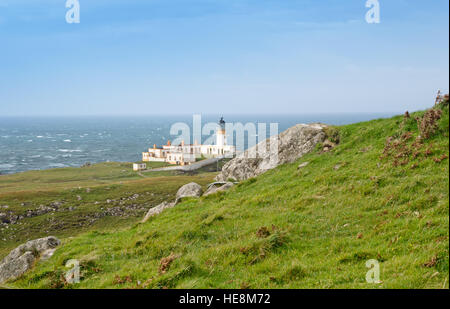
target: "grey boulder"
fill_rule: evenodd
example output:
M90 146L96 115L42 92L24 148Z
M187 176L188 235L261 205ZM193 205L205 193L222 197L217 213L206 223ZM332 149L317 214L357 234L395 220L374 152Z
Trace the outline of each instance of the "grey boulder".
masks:
M259 175L282 164L291 163L313 150L316 145L323 142L326 138L325 128L328 126L321 124L299 124L292 127L278 135L267 139L247 150L230 161L223 167L222 171L216 178L217 181L226 181L230 179L239 181L248 179Z
M200 197L203 192L202 187L196 183L192 182L181 187L178 191L176 195L176 199L173 203L166 202L166 201L150 209L145 216L141 222L143 223L149 220L150 217L157 215L164 211L166 209L174 207L177 204L184 198L189 197Z
M18 278L31 268L32 268L36 260L41 257L48 258L53 255L56 247L60 245L60 240L52 236L29 241L26 243L21 245L10 252L0 263L0 284L8 280L13 280Z
M213 185L210 187L208 189L203 195L203 196L207 196L215 193L225 191L229 189L234 186L234 183L230 182L228 182L220 186L215 186Z
M149 220L150 217L160 214L162 212L166 209L171 208L175 206L175 205L174 201L173 203L164 202L150 209L147 213L142 221L142 223L143 223Z
M201 196L203 192L202 187L198 184L194 182L192 182L181 187L178 191L176 195L176 199L175 204L179 202L182 198L189 197L199 197Z

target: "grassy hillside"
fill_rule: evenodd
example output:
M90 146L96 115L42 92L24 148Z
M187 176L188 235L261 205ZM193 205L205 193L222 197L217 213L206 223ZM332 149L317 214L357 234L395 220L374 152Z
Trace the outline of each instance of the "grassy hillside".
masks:
M330 152L322 153L320 148L294 163L281 166L258 177L243 182L229 191L194 200L188 200L143 224L112 232L93 231L77 237L63 239L63 244L49 261L38 263L35 269L10 285L25 288L267 288L448 288L449 264L449 116L448 107L442 107L442 115L433 131L433 115L427 114L420 134L414 117L423 117L424 112L415 113L408 117L401 116L339 127L340 144ZM82 279L79 284L67 285L62 279L65 261L77 258L81 263ZM369 258L380 261L381 284L370 284L365 282L366 262ZM310 162L302 169L296 168L301 162Z
M143 177L132 170L132 163L124 163L112 162L110 163L101 163L79 168L70 167L53 169L38 171L31 171L20 173L0 176L0 193L35 191L55 191L55 189L64 189L76 187L86 187L96 185L115 183L119 181L123 181L139 179ZM164 162L147 162L148 168L155 168L165 166ZM148 176L152 176L153 174L148 173Z
M11 249L28 240L46 236L50 234L59 237L71 237L90 230L109 231L129 226L139 221L148 209L168 199L173 199L179 187L191 181L195 181L202 185L209 183L213 180L215 173L205 173L194 176L180 175L176 172L137 173L132 171L132 163L101 163L87 167L54 169L42 171L33 171L9 175L0 176L0 213L23 217L14 224L10 224L5 227L0 224L0 257L6 255ZM150 164L158 168L158 162ZM36 213L42 211L41 215Z

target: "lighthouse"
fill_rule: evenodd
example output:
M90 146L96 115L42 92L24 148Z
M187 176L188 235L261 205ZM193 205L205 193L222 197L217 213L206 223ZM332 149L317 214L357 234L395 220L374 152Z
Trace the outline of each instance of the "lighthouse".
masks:
M216 133L216 142L217 146L222 147L226 145L226 139L225 122L222 116L219 122L219 127Z
M226 123L222 116L216 127L215 138L217 139L208 144L200 144L196 141L192 144L185 144L183 140L179 144L174 145L169 141L160 148L155 145L146 152L142 152L142 161L166 162L172 164L184 165L194 163L199 159L206 158L214 158L233 157L236 151L232 142L231 145L227 145L226 130Z

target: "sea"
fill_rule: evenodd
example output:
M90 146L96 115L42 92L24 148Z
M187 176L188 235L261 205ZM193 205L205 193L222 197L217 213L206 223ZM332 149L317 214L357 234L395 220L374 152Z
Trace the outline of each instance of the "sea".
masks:
M178 136L169 134L173 123L186 123L192 129L193 115L170 115L154 116L121 116L57 117L0 117L0 174L8 174L26 171L68 167L78 167L88 162L93 163L118 161L123 162L135 162L140 160L141 154L154 144L161 145ZM266 123L268 132L270 123L277 123L279 133L298 123L310 123L319 122L334 125L340 125L393 116L386 113L354 113L352 114L324 114L288 115L201 115L202 126L209 122L217 123L221 116L228 122L247 124L248 123Z

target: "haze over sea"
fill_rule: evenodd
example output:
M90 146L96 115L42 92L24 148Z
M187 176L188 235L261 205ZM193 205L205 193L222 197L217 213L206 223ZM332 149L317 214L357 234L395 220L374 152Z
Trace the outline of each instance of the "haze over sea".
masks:
M68 167L78 167L87 162L94 163L110 161L132 162L139 161L142 153L154 144L161 145L177 137L170 135L170 127L177 122L186 122L192 129L192 115L172 116L76 117L0 117L0 174L7 174L33 170ZM392 114L325 114L293 115L224 115L224 119L228 122L255 123L267 123L268 132L270 123L278 123L279 133L298 123L320 122L335 125L341 125L379 118L392 116ZM217 122L221 115L202 115L202 126L208 122Z

